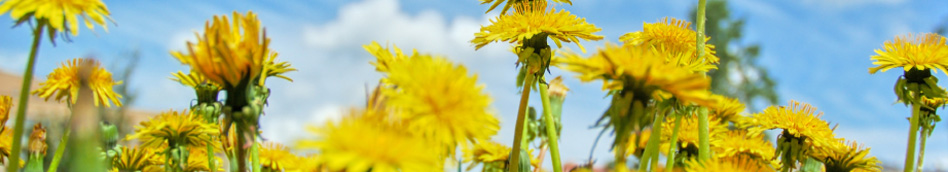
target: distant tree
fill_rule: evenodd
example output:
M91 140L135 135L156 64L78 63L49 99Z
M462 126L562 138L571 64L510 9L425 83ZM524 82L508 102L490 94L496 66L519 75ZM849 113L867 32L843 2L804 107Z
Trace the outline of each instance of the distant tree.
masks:
M761 49L759 44L744 45L740 40L742 36L742 29L745 23L745 19L730 19L729 12L726 0L708 0L706 8L706 35L711 37L710 43L716 47L716 54L720 59L719 69L710 71L709 74L712 79L711 88L714 93L736 98L746 104L748 109L754 111L757 100L761 99L770 104L776 104L778 99L778 95L775 89L776 83L769 74L766 68L757 64L758 57ZM690 14L691 21L695 21L696 8L693 8Z

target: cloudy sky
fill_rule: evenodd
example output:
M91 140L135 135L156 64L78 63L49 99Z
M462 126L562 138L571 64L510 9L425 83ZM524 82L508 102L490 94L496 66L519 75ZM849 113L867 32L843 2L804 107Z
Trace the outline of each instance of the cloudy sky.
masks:
M127 51L140 50L142 61L129 85L139 92L139 101L132 106L153 111L187 108L194 95L189 89L167 79L173 71L188 70L168 54L172 50L181 50L212 16L252 10L257 13L272 40L271 48L280 53L279 59L291 62L299 71L286 74L296 82L277 80L270 81L273 90L266 116L262 120L264 138L285 143L307 136L303 126L319 124L335 118L349 107L362 105L366 88L374 85L381 76L368 64L374 58L360 47L373 41L445 56L469 67L478 77L494 100L493 106L502 121L502 129L494 140L511 144L518 95L515 86L515 56L505 50L510 46L503 43L493 44L476 51L468 41L495 13L483 14L487 7L475 1L403 0L231 1L127 1L105 0L116 24L108 31L82 29L72 43L59 43L57 47L43 41L36 72L40 77L48 73L62 61L81 56L96 56L108 66L126 61ZM869 75L866 69L872 66L869 58L884 42L898 35L933 31L936 26L948 22L948 1L925 0L919 1L894 0L776 1L734 0L729 5L733 16L747 19L743 40L737 44L760 43L763 49L760 64L767 67L778 83L781 105L792 99L814 104L830 124L840 124L836 131L839 136L858 141L872 147L871 154L894 166L900 166L904 155L910 109L895 103L892 85L901 72L891 72ZM643 22L654 22L665 16L685 19L696 1L672 0L666 1L580 0L571 5L559 5L603 29L604 41L581 42L588 50L615 41L624 33L641 30ZM585 161L598 129L589 128L607 105L600 83L581 83L570 74L554 69L551 76L567 75L566 84L572 88L564 109L564 131L561 144L564 161ZM29 27L9 28L0 30L0 71L22 73L31 40ZM948 168L948 127L938 127L930 140L926 168ZM600 163L611 159L607 145L612 140L605 137L594 153ZM14 24L8 15L0 16L0 23ZM563 47L576 50L575 43ZM536 97L530 105L540 106Z

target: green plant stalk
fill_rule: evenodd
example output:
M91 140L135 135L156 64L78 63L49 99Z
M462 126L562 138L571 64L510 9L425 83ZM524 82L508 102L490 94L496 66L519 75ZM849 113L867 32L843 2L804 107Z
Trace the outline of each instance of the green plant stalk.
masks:
M38 50L40 46L41 37L43 33L43 29L46 25L44 20L39 20L33 33L34 37L23 78L17 106L17 111L14 128L12 148L9 157L10 162L19 162L22 143L23 130L25 121L25 116L27 109L29 94L33 76ZM9 163L6 171L18 171L18 163Z
M548 84L539 83L538 85L542 102L543 109L543 113L545 120L546 126L546 130L549 141L548 142L550 146L551 158L554 172L562 172L562 166L560 160L560 155L558 147L558 137L556 128L555 123L553 117L551 113L549 96L548 89Z
M664 171L672 171L674 167L675 161L675 157L677 153L678 141L677 143L678 135L678 134L680 130L682 119L682 115L678 114L680 115L676 115L675 124L674 128L672 132L671 140L671 145L668 153Z
M916 166L917 171L923 171L924 154L925 154L926 143L929 131L928 129L922 128L922 130L920 136L920 141L918 157L917 168Z
M660 138L662 128L661 123L663 116L656 116L653 121L652 125L652 132L648 141L646 147L645 151L640 161L639 167L639 171L645 171L650 168L645 168L651 164L652 164L652 161L657 161L653 157L658 155L659 148L658 144L660 144L659 140ZM656 168L655 166L651 168Z
M701 110L698 115L699 125L699 160L709 160L711 157L710 145L709 140L709 126L708 115L706 110ZM696 40L697 50L697 58L699 59L703 58L704 54L705 44L705 25L706 17L705 19L706 7L706 0L699 0L696 21L697 19L697 36Z
M262 167L260 163L259 156L259 146L256 142L255 135L253 141L251 148L251 163L253 172L261 172L261 169Z
M207 150L208 165L209 169L213 171L216 171L216 164L213 146L211 144L207 144L206 146Z
M524 130L525 114L527 105L529 100L530 88L535 81L535 76L531 74L526 74L523 86L523 90L521 93L521 97L520 104L518 110L517 122L516 122L514 142L511 152L519 154L521 150L522 140ZM520 155L511 155L510 162L509 172L518 172L520 164Z
M650 171L657 171L658 169L658 165L660 152L660 148L659 144L661 144L660 139L664 131L662 130L664 129L662 119L664 119L664 112L660 113L662 114L659 121L658 119L658 128L656 134L657 140L656 138L655 143L653 147L651 148L653 151L651 155L652 156L650 162ZM654 123L653 126L657 126Z
M41 172L43 171L43 167L44 161L43 163L44 156L38 153L31 153L29 154L27 163L24 169L24 172Z
M246 132L244 128L245 127L241 122L237 122L236 124L235 122L236 127L236 131L237 137L237 143L234 143L234 147L236 152L237 166L236 172L246 172L247 170L247 162L248 158L247 155L247 151L243 146L246 141L246 137L245 139L244 134Z
M48 172L56 172L65 150L71 130L71 129L67 127L60 141L49 167ZM105 161L109 161L111 160L107 160Z
M918 116L920 109L920 105L917 103L913 103L912 115L910 118L910 126L908 142L906 153L906 157L904 165L904 172L914 172L915 162L914 162L916 146L917 145L916 141L918 133L919 124L918 123ZM914 102L920 102L919 100Z

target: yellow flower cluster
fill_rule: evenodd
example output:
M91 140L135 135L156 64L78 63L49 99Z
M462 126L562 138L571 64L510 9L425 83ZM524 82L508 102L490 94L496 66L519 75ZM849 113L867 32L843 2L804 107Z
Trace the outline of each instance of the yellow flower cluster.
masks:
M522 1L519 3L515 3L515 13L510 15L502 15L492 20L490 25L481 27L480 32L476 33L474 39L470 41L478 49L492 42L502 41L512 43L520 44L538 34L544 33L550 37L555 43L557 47L561 47L561 42L575 42L584 53L585 49L579 44L579 39L590 40L601 40L603 36L592 34L601 30L593 25L588 23L583 19L571 14L567 11L563 10L557 11L555 9L547 7L546 1L540 0L535 1Z
M111 20L109 11L101 0L4 0L0 6L0 15L10 11L11 17L19 23L26 21L33 18L46 24L57 32L70 32L74 36L78 35L78 17L81 16L84 20L84 25L92 30L96 24L102 26L107 32L108 28L104 21L107 19Z
M691 23L673 18L665 18L657 23L645 23L643 27L643 31L633 32L622 35L619 40L630 45L647 45L660 51L666 54L672 54L672 56L667 56L666 60L671 63L680 65L696 72L705 73L713 69L717 69L716 65L720 59L715 56L714 45L710 44L705 45L704 55L699 59L696 48L697 40L697 33L690 28ZM711 38L706 36L702 42L707 42Z
M140 126L136 126L135 134L131 135L128 139L139 139L143 146L154 147L197 146L203 146L212 142L211 137L219 134L218 125L205 122L201 117L190 113L186 110L181 112L170 110L158 115L147 121L143 121Z

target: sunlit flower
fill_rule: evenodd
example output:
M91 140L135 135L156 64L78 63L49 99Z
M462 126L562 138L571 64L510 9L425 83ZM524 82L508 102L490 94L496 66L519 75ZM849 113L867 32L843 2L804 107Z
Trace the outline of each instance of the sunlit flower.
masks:
M685 171L692 172L735 172L742 171L751 172L749 171L758 172L772 172L775 170L756 161L751 159L739 158L716 158L706 161L701 161L696 159L690 160L686 162L686 167Z
M194 88L205 84L212 85L218 90L222 88L216 83L212 82L210 82L203 76L200 73L190 72L186 74L180 71L171 74L175 77L171 78L171 79L180 83L183 85L188 86Z
M4 95L0 95L0 126L5 126L5 124L9 118L9 114L11 111L13 100L12 102L12 97Z
M861 146L855 142L846 143L843 139L838 142L826 150L812 153L812 156L823 163L827 171L850 171L858 169L864 171L880 171L881 169L879 160L872 156L869 156L869 148Z
M48 145L46 143L46 129L42 125L42 123L36 123L34 126L32 131L29 137L28 144L28 152L32 155L37 154L41 156L45 156Z
M320 152L316 163L325 164L330 171L366 171L370 169L374 172L421 171L442 171L444 160L437 149L432 149L434 144L404 130L404 126L400 126L396 123L390 123L369 118L364 118L363 114L356 112L351 112L352 114L335 123L328 122L324 126L317 128L309 128L309 131L317 135L318 140L303 140L298 142L298 147L305 149L314 149Z
M261 144L259 151L259 156L262 167L269 169L272 171L282 171L292 169L296 169L298 157L290 152L288 148L278 143L269 142L271 143Z
M481 164L483 169L485 169L481 171L489 171L488 169L494 170L495 169L500 170L506 168L506 162L508 159L510 154L511 148L505 145L496 142L490 141L483 141L477 143L471 148L466 148L464 151L464 161L472 163L468 166L467 170L470 170L479 165L477 164Z
M666 63L664 59L672 54L660 53L648 46L619 46L612 44L607 45L589 58L584 58L575 53L563 53L564 58L557 58L557 64L566 70L580 74L578 78L584 82L599 80L604 82L603 89L616 91L630 88L643 90L646 95L650 91L655 90L669 93L682 102L687 103L692 102L704 106L713 106L714 102L709 91L710 79L702 74L693 72L678 65Z
M764 130L779 129L783 130L777 140L777 154L781 154L781 158L784 168L794 168L797 162L801 162L807 158L809 153L823 151L832 147L838 141L829 127L829 124L819 118L823 113L814 114L815 109L808 104L790 100L790 107L780 106L770 106L761 113L753 114L752 118L748 119L750 124L757 127L748 128L751 134L761 134Z
M869 73L873 74L880 70L883 72L890 69L898 67L902 67L906 72L912 69L924 70L929 69L938 69L945 72L948 65L948 45L946 45L946 37L933 33L929 33L921 35L909 35L901 37L896 37L894 41L885 41L883 50L875 49L876 55L871 56L872 64L877 66L869 68Z
M5 163L6 161L5 159L9 156L11 151L13 139L12 134L13 130L9 127L3 126L4 127L0 127L0 163Z
M157 154L154 151L144 147L121 147L121 151L118 156L115 156L111 159L113 167L117 168L117 170L124 171L136 171L140 170L144 171L147 167L152 166L157 166L163 164L163 160L164 158Z
M216 170L211 170L209 165L207 151L206 147L188 147L188 155L187 162L184 168L183 167L183 171L188 172L195 172L218 171L223 171L223 165L221 159L215 156L214 158L216 162ZM261 153L261 160L263 156Z
M501 41L513 43L520 45L526 40L530 39L536 35L543 33L551 38L556 43L557 47L561 47L561 42L575 42L585 53L585 49L578 43L579 39L590 40L601 40L603 36L592 34L601 30L593 25L588 23L583 19L571 14L567 11L561 9L558 13L554 8L548 8L546 1L540 0L535 1L522 1L513 5L515 9L514 14L508 15L501 15L494 19L491 19L491 25L481 27L480 32L475 33L475 38L470 42L476 45L476 50L492 42ZM511 6L509 2L507 6Z
M135 134L130 136L129 139L139 139L143 146L156 147L160 147L193 146L203 146L211 142L211 137L219 134L218 125L207 123L200 117L192 114L185 110L181 112L170 110L158 115L147 121L141 122L140 126L135 126L136 129Z
M504 7L501 11L501 15L505 15L506 13L512 5L518 3L519 1L520 0L480 0L482 5L483 4L492 4L488 10L484 13L491 11L497 7L502 3L506 1L506 3ZM552 0L555 2L564 3L568 3L571 5L573 4L568 0ZM538 1L546 1L544 0L535 0Z
M12 18L19 24L32 18L40 21L47 22L48 25L57 32L70 32L74 36L78 35L78 17L82 17L87 28L93 29L96 24L102 26L107 32L108 28L105 24L106 19L111 20L109 12L105 4L98 0L4 0L0 6L0 15L10 12Z
M281 73L294 70L285 62L275 63L277 53L269 48L270 41L261 27L255 13L249 12L245 15L234 12L232 24L227 16L214 16L213 21L205 24L205 33L197 36L197 43L187 42L188 53L175 51L170 53L183 64L189 65L192 71L202 75L212 82L222 85L225 89L238 86L242 83L255 83L262 84L268 75L289 79Z
M690 28L691 23L686 21L673 18L665 18L657 23L644 23L643 31L633 32L622 35L619 39L629 45L647 45L657 49L663 53L678 54L685 54L683 55L671 56L665 57L669 62L683 66L694 71L703 73L713 69L717 69L716 65L720 59L715 56L714 45L706 43L710 38L706 36L702 42L706 44L703 57L698 58L696 48L697 40L697 35L695 31Z
M719 95L712 95L713 99L717 100L715 104L710 108L712 111L711 115L719 119L726 121L736 121L736 118L741 117L739 114L745 110L745 105L737 99Z
M715 137L711 141L711 147L715 153L714 156L718 158L737 157L741 157L758 160L762 162L769 162L774 156L775 150L772 143L768 141L761 135L750 135L745 131L737 130L733 130L717 135L711 135Z
M55 93L55 100L60 101L68 100L70 104L75 104L77 100L80 86L80 75L79 77L80 68L88 64L91 68L88 80L89 86L93 91L94 104L98 106L103 103L107 108L111 106L110 102L122 107L122 103L118 99L123 97L113 90L113 86L123 83L121 81L117 82L113 81L112 74L100 65L98 61L90 59L76 58L63 63L51 73L47 76L47 80L39 84L42 87L31 92L31 93L43 98L48 101Z
M378 68L384 67L387 71L384 80L392 86L381 89L382 93L388 98L386 105L396 110L395 114L405 121L408 129L428 138L433 138L444 145L448 145L450 150L454 150L455 145L477 140L486 140L497 133L499 129L499 121L490 111L490 98L484 91L484 86L477 83L477 75L469 75L464 66L457 65L441 57L416 53L405 59L386 62L380 55L378 62L374 63ZM369 44L366 49L379 49L377 43ZM396 54L401 51L396 49Z

